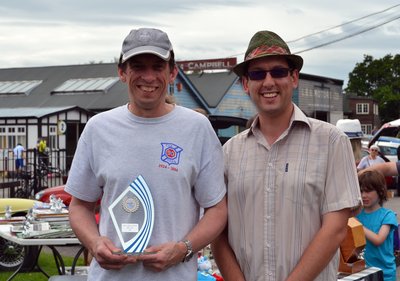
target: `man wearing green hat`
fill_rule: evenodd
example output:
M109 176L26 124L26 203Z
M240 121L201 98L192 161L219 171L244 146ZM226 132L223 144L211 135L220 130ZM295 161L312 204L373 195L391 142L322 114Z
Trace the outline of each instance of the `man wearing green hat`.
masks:
M226 229L212 244L213 254L225 281L235 280L260 281L272 280L277 281L288 280L317 280L321 281L336 280L339 259L338 248L345 236L348 218L361 206L361 199L351 145L347 136L333 125L306 116L292 101L292 95L299 82L299 74L304 60L299 56L291 54L287 44L276 34L270 31L260 31L255 34L250 42L243 62L234 67L234 72L241 77L243 88L254 103L258 112L257 116L249 129L232 138L224 145L225 173L228 195L228 224Z

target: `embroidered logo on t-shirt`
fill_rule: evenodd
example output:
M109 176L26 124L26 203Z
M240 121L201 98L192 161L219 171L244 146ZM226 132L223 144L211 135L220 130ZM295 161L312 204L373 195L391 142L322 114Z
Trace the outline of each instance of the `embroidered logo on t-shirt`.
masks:
M162 161L167 163L170 165L178 165L180 160L180 156L183 149L177 145L176 145L172 143L161 143L162 147L161 158Z

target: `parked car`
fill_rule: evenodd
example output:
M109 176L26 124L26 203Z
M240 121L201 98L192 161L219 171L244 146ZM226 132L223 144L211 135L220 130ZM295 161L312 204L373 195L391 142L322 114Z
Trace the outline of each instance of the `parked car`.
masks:
M361 139L361 141L362 147L367 148L368 148L368 145L370 141L373 136L368 134L364 134Z
M222 145L229 139L233 136L237 134L246 129L248 119L240 117L229 116L215 115L210 115L208 117L220 141Z
M29 251L25 253L25 248L22 246L15 243L2 238L0 238L0 271L13 271L17 269L23 262L22 270L28 271L32 269L34 265L35 258L38 252L38 246L33 246L29 247ZM25 216L30 208L31 208L36 204L41 204L38 201L29 199L13 198L0 198L0 217L4 217L5 213L6 205L11 207L12 216Z
M369 145L369 146L376 142L377 141L382 137L393 137L398 138L400 135L399 133L400 129L400 119L398 119L384 124L372 137L370 140Z
M64 191L65 185L59 185L61 186L57 186L44 189L35 194L35 199L42 202L47 203L51 202L50 201L50 197L53 193L57 198L60 198L66 206L70 206L69 205L71 201L71 195Z
M368 147L372 146L371 145L376 143L380 148L381 152L385 152L389 153L389 149L391 154L395 151L393 147L389 148L386 151L386 147L389 147L386 141L384 145L385 140L391 140L392 143L396 143L393 145L396 146L397 140L400 136L400 119L398 119L384 124L372 137L369 142ZM395 185L397 189L397 193L399 197L400 194L400 186L399 177L394 177ZM397 147L396 149L396 157L397 155ZM388 185L388 188L392 188L393 186L389 187ZM394 161L394 157L392 154L393 159ZM389 137L391 138L386 138Z
M35 203L39 203L38 201L29 199L17 198L0 198L0 215L2 218L5 214L5 212L6 206L10 206L13 216L25 216L28 210L34 207Z
M398 151L400 144L400 138L395 137L381 136L375 143L379 148L381 153L387 157L390 161L395 162L399 160L398 157Z

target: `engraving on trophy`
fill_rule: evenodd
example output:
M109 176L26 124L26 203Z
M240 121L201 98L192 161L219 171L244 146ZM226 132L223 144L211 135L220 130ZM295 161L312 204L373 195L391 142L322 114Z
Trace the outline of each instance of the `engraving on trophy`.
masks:
M137 211L140 206L140 203L138 198L136 197L125 197L123 200L123 208L126 212L131 213L133 213Z

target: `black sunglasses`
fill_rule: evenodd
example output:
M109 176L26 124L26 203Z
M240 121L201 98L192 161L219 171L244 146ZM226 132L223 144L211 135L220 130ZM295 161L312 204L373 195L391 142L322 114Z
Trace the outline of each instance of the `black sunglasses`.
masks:
M273 78L282 78L287 77L291 69L287 68L274 68L270 70L262 70L248 71L247 74L250 80L264 80L266 77L268 72L271 76Z

